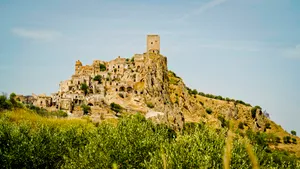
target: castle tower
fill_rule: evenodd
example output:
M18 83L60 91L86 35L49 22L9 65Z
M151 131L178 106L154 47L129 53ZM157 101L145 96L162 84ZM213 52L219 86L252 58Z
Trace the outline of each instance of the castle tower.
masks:
M79 59L77 62L76 60L75 69L75 74L79 74L79 72L82 66L82 64Z
M160 36L158 35L147 35L147 52L152 53L154 53L159 54L160 52Z

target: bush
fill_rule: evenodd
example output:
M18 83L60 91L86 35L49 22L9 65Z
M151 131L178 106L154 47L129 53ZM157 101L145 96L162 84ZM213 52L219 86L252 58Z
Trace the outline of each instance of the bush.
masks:
M225 118L223 116L219 115L218 118L219 119L221 123L221 127L224 128L229 128L229 121L225 120Z
M106 66L104 64L100 64L99 67L100 67L100 71L106 71Z
M96 75L93 80L96 81L98 81L99 84L103 83L102 82L102 77L100 75Z
M207 114L212 114L212 110L209 108L206 109Z
M292 140L293 144L297 144L297 142L296 138L292 138Z
M66 117L69 115L67 113L61 110L56 111L49 113L53 115L53 116L60 117Z
M84 84L81 84L81 88L80 89L84 92L85 96L88 92L89 87L88 86L86 83L82 83Z
M148 102L146 103L148 108L152 108L151 109L155 107L152 102Z
M296 136L297 134L295 130L292 130L291 133L292 135Z
M238 127L238 128L243 130L244 128L244 123L243 122L239 122Z
M289 136L285 136L284 138L283 136L283 140L285 144L287 144L291 143L291 137Z
M265 128L267 129L271 129L271 124L270 123L266 123Z
M198 94L198 91L195 89L191 91L191 94L196 95Z
M276 141L276 143L281 143L281 138L277 136L275 139Z
M114 103L111 103L110 106L111 110L112 110L117 113L121 112L123 108L118 104Z
M8 100L7 101L7 97L3 94L4 95L0 95L0 111L5 110L11 110L13 106L11 102Z
M82 110L83 110L84 115L88 115L89 114L91 110L90 106L84 104L82 105L81 106Z

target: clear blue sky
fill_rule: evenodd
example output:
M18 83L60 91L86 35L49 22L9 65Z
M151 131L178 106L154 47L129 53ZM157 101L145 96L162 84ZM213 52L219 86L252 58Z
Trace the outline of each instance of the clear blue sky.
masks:
M300 0L294 0L160 0L111 1L97 0L53 0L49 1L31 0L0 0L0 92L24 94L52 93L58 91L58 85L60 81L68 79L74 71L75 61L79 59L85 64L91 64L93 59L110 60L118 56L125 57L131 57L135 53L143 53L145 50L146 34L161 34L161 53L168 57L169 68L182 77L188 86L204 92L242 100L253 105L259 105L270 113L271 119L282 125L288 131L294 129L300 132Z

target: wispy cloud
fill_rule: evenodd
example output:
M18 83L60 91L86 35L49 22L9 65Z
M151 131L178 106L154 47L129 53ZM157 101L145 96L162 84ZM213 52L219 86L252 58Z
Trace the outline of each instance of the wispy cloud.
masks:
M207 11L228 1L229 0L210 0L210 1L204 4L198 8L188 13L187 13L180 18L179 19L179 20L183 20L193 16L198 15Z
M289 58L300 59L300 44L296 45L295 47L286 49L284 52L284 55Z
M61 36L62 35L61 33L57 31L47 30L32 30L21 28L15 28L11 29L11 31L13 34L21 37L30 39L35 40L50 41L55 39Z

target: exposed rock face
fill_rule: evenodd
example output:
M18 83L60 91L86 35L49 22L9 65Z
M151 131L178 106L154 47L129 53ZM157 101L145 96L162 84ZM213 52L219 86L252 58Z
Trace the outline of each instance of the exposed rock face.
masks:
M144 95L146 104L150 103L154 105L154 109L161 112L165 112L165 120L171 124L172 124L177 128L182 128L183 126L184 119L183 115L178 108L175 107L170 98L169 89L169 84L167 64L167 58L163 56L151 53L148 53L144 63L145 65L144 70L140 74L145 78L141 80L145 83L144 86L145 86Z

